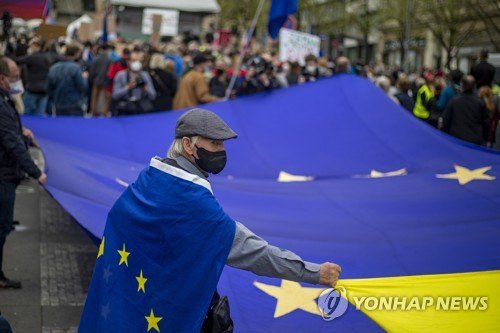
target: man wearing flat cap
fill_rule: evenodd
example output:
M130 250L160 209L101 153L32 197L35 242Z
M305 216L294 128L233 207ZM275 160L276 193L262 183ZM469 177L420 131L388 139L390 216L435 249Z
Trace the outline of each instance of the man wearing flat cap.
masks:
M108 217L80 327L80 332L139 331L146 324L129 319L145 314L148 330L153 327L160 332L200 332L203 324L203 332L232 332L231 327L218 328L210 327L210 319L216 293L216 287L224 265L247 270L259 275L323 285L331 287L337 282L341 270L338 265L331 263L316 264L305 261L292 252L273 246L227 215L214 197L208 178L209 173L216 174L222 171L226 163L225 140L236 138L237 134L220 118L213 112L201 109L193 109L183 114L177 121L174 140L166 158L155 157L134 183L128 187L112 208ZM135 272L137 281L147 278L145 294L152 293L154 298L137 298L136 292L127 286L134 277L126 275L130 270ZM128 265L115 272L105 273L109 267L116 267L118 258ZM106 320L102 318L101 308L106 308ZM110 274L115 280L102 279ZM120 314L126 308L126 318Z
M204 75L205 72L210 72L210 62L204 55L200 54L193 57L193 68L182 78L173 102L173 109L176 110L189 107L193 107L202 104L219 100L219 97L211 95L209 92L209 87Z

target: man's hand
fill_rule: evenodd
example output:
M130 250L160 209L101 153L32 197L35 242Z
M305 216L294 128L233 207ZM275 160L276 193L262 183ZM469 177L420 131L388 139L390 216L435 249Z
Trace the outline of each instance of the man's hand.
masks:
M324 286L334 287L338 280L341 272L341 267L338 265L333 263L327 262L320 265L320 275L319 284L326 285Z
M38 179L38 182L42 185L44 185L46 183L47 179L47 176L43 171L42 174Z
M129 90L134 89L137 85L136 80L132 80L126 85L126 89Z
M22 132L24 137L28 138L31 142L32 141L35 139L33 132L27 128L23 128L23 132Z

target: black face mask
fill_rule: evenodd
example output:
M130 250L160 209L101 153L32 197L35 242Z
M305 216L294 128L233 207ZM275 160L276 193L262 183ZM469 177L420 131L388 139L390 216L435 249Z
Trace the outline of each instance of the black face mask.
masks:
M198 159L195 159L196 164L203 170L210 173L214 174L218 174L224 169L227 159L226 151L212 152L206 150L206 149L196 146L197 150Z

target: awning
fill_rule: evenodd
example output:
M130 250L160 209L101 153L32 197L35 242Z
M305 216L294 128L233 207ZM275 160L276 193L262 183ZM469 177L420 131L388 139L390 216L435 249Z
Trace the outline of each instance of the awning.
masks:
M195 12L201 12L216 13L220 12L220 6L216 0L185 0L181 1L173 0L146 0L142 1L132 0L111 0L111 4L116 5L120 5L136 7L150 7L154 8L175 9L180 11Z

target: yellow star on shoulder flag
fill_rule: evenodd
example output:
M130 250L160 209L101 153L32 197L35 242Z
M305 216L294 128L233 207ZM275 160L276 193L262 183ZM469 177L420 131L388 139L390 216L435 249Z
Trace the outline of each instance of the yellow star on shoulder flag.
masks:
M436 177L443 179L457 179L460 185L464 185L474 180L493 180L497 178L485 173L493 168L490 166L474 169L472 170L458 165L454 165L455 171L456 172L447 174L437 174Z
M128 267L128 257L130 254L130 252L127 252L125 246L125 244L123 244L123 249L121 250L117 250L118 254L119 252L120 258L119 265L123 264L124 262L127 267Z
M143 276L143 272L144 271L140 270L140 275L136 277L136 279L138 283L138 293L141 289L145 294L145 283L146 283L148 279Z
M105 238L106 237L103 237L101 242L99 246L97 258L98 258L103 255L104 255Z
M254 282L254 286L269 295L277 299L274 317L275 318L285 315L295 310L300 309L307 312L321 316L317 306L316 300L324 289L316 288L302 287L299 283L286 280L282 280L281 286L277 286L269 285L258 282Z
M160 327L159 329L158 323L164 318L162 317L155 317L153 310L152 308L149 316L145 316L146 322L147 320L148 326L147 330L148 332L153 329L154 329L159 332L160 332Z

